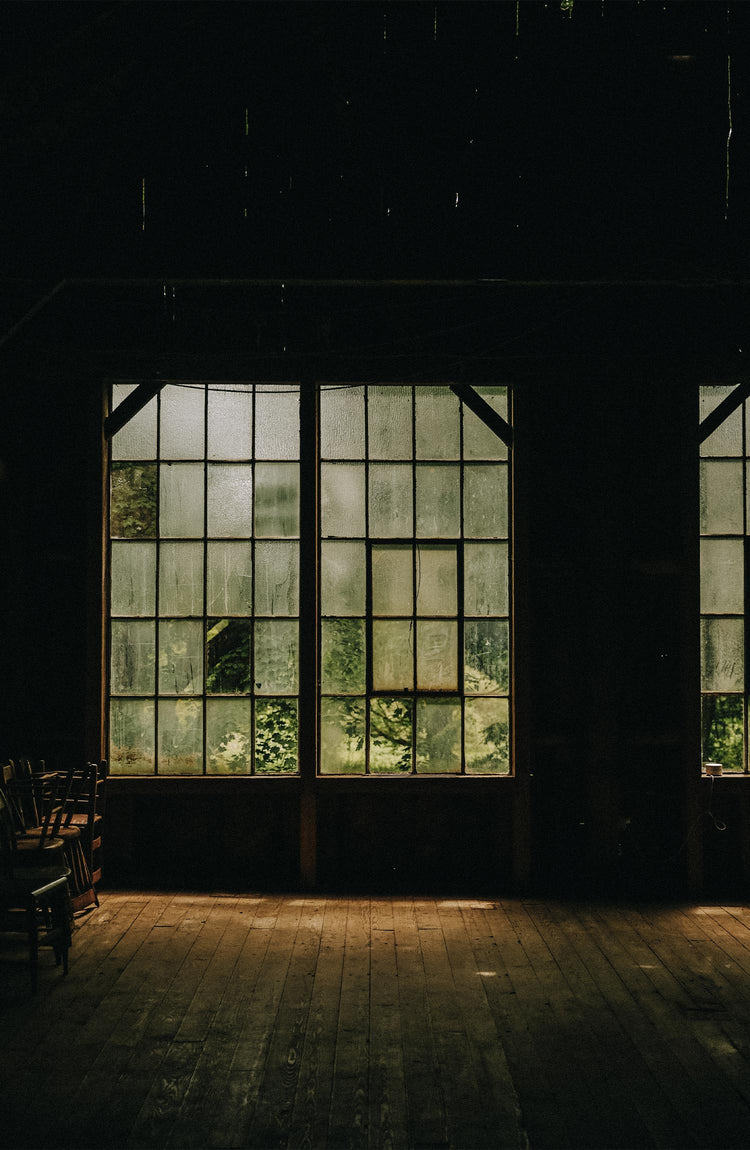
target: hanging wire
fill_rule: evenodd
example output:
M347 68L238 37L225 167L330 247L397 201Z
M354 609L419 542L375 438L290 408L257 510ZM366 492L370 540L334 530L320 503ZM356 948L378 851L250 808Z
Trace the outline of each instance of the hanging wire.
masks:
M731 76L731 55L729 50L730 14L730 5L727 4L726 20L727 24L727 97L728 131L726 143L725 201L725 209L724 220L728 220L730 178L730 143L733 129L732 120L732 99Z

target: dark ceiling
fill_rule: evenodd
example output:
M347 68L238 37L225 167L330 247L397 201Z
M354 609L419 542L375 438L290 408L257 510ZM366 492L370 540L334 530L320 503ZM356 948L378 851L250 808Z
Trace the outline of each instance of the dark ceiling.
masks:
M750 131L747 116L750 13L744 3L658 3L648 0L577 0L571 5L555 2L271 3L24 3L0 6L2 223L3 291L20 297L65 276L285 276L571 278L742 278L747 274Z

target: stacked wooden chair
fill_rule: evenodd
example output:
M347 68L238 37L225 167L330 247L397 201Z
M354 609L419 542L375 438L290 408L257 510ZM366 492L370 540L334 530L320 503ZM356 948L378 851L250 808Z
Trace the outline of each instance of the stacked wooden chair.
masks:
M40 945L52 946L58 966L62 963L64 975L68 970L68 952L71 942L69 877L70 871L64 862L45 866L20 864L17 846L17 833L13 823L13 812L7 800L5 786L0 788L0 933L26 936L28 946L32 993L36 993L38 982L38 959Z

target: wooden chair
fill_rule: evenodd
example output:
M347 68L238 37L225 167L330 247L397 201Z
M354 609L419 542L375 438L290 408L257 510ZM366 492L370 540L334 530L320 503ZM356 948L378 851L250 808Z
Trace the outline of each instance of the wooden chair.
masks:
M32 993L36 993L38 985L38 957L40 944L52 946L58 966L62 963L64 975L68 973L68 952L71 942L68 877L70 872L67 866L47 867L16 866L16 834L4 792L0 788L0 932L13 935L22 934L27 937Z

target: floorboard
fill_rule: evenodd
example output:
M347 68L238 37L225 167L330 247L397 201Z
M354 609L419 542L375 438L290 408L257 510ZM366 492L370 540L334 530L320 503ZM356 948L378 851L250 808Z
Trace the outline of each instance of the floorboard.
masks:
M550 900L232 895L104 892L100 906L77 921L67 978L46 951L41 957L39 994L32 998L23 954L0 942L0 1080L3 1084L2 1150L189 1150L193 1148L277 1150L728 1150L750 1145L750 912L747 907L686 903L644 906Z

